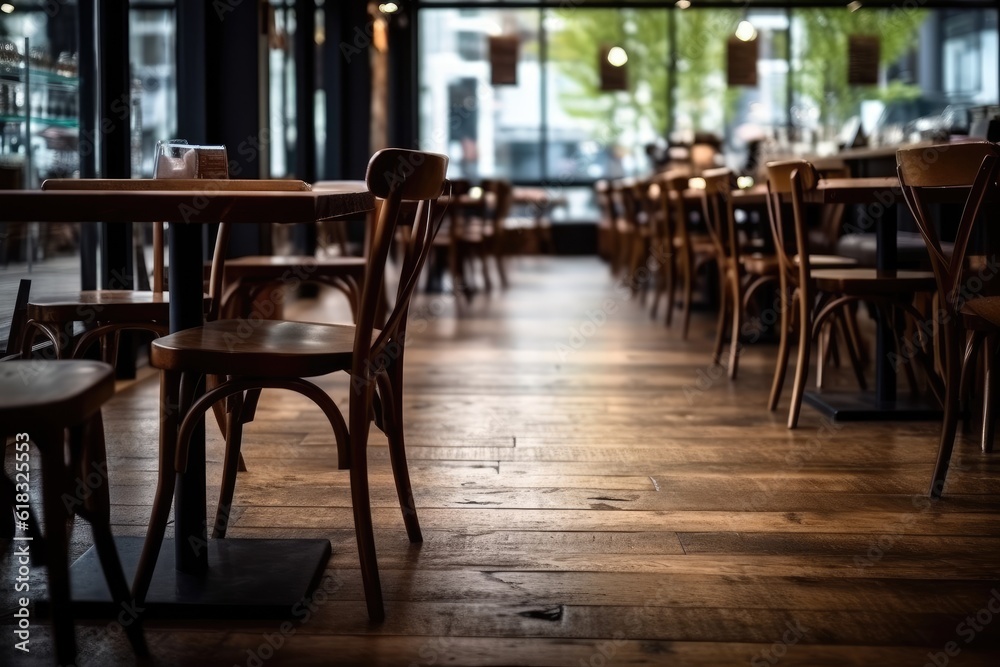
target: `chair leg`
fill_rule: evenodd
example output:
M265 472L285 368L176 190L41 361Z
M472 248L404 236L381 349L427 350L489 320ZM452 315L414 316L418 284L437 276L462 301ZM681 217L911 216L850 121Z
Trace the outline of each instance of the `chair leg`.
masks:
M712 363L717 365L721 363L722 352L726 335L727 325L729 321L729 291L724 275L720 275L720 283L721 287L720 296L719 311L712 357Z
M783 280L779 291L781 326L778 352L768 405L769 411L776 411L780 397L786 373L789 354L789 339L791 335L792 310L795 306L795 300L789 300Z
M831 352L834 348L831 339L831 328L829 322L820 328L817 337L817 388L822 388L824 376L825 367L830 360Z
M369 413L372 388L370 384L366 384L351 395L350 421L349 430L351 442L351 464L349 472L355 528L364 590L369 617L372 622L380 622L384 620L385 615L375 547L368 481L367 460L367 442L370 425Z
M796 429L808 372L810 359L812 335L812 324L811 301L808 288L804 286L799 289L798 307L799 323L799 340L797 354L797 362L788 421L788 429Z
M857 320L857 303L845 306L845 323L849 337L849 345L855 350L860 361L864 366L868 361L868 350L864 343Z
M409 475L405 449L402 421L402 384L401 359L394 361L387 370L387 375L382 377L379 385L383 395L384 406L386 411L385 420L391 464L398 497L408 537L411 543L423 542Z
M501 238L495 236L494 239L495 246L493 252L496 265L497 271L502 289L507 289L509 285L505 267L505 261Z
M141 609L133 603L131 592L124 573L110 527L110 502L108 477L102 475L100 481L85 502L87 518L90 523L101 567L116 607L126 613L118 615L116 619L122 626L137 656L148 656L148 651L142 628ZM86 426L86 433L79 445L72 447L72 451L80 453L80 465L74 467L84 479L89 479L91 466L106 470L106 454L103 425L101 413L97 412ZM74 429L74 438L79 433L79 429Z
M729 359L729 376L731 380L736 380L738 371L738 364L742 346L740 339L743 313L741 286L738 268L733 268L734 272L730 280L732 319Z
M68 488L64 456L65 442L65 431L60 428L50 428L38 433L36 443L41 451L43 476L43 504L46 529L46 554L50 611L55 638L57 663L61 665L74 665L76 656L76 646L70 599L70 583L68 565L67 507L63 504L62 494Z
M149 526L133 582L132 593L136 604L140 606L144 603L163 541L169 516L176 479L175 458L179 425L181 420L180 389L181 373L174 371L161 371L161 385L160 400L161 408L158 481Z
M849 313L844 313L842 317L837 317L836 322L844 342L844 346L846 349L860 389L863 391L867 390L867 384L864 373L864 368L856 348L854 344L849 330L850 326L848 322Z
M956 346L958 344L956 327L949 322L942 326L944 333L944 349L946 375L944 415L937 459L933 473L929 495L934 498L941 497L953 450L959 414L959 399L961 374L958 367L959 355Z
M488 252L483 244L479 244L477 247L477 252L481 265L484 283L484 289L486 293L490 293L492 290L492 285L487 258Z
M659 303L665 290L666 279L665 276L665 266L661 264L656 271L652 300L650 307L650 315L651 319L655 320L657 316ZM663 252L662 244L657 247L656 256L662 258Z
M245 405L243 398L239 395L234 402L233 408L228 414L225 436L225 451L223 473L212 537L216 539L225 539L231 514L239 463L242 459L241 448L243 429L243 413Z
M683 283L682 340L687 340L689 331L691 308L691 303L693 296L693 284L695 269L693 258L688 251L684 258L684 272L682 277Z
M665 322L666 326L671 326L675 304L675 290L676 268L675 255L671 253L664 264L663 269L665 272L665 290L666 294L665 313Z
M960 390L957 399L960 411L963 416L965 426L967 430L970 424L971 408L971 386L974 380L976 367L975 362L981 345L985 337L985 333L981 331L973 331L969 337L964 353L959 383Z
M985 389L983 399L983 417L981 447L983 453L992 453L995 430L996 412L994 407L1000 388L1000 369L995 368L998 338L995 334L987 337L984 352Z

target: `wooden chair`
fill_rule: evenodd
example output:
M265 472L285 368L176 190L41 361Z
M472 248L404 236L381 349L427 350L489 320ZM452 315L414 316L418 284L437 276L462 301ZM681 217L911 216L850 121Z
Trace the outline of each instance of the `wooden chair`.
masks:
M740 241L737 233L731 193L735 183L735 176L728 168L705 170L702 175L706 185L701 192L703 215L715 246L719 273L720 289L719 317L713 351L713 363L720 364L727 328L729 329L730 348L728 363L728 374L731 380L737 377L743 309L743 270L741 264Z
M649 179L629 178L619 182L617 188L621 201L625 225L621 236L625 241L623 257L623 266L627 268L626 280L635 296L644 295L649 283L639 279L653 245L654 235L654 226L652 213L655 208L652 204L649 194L652 183Z
M615 207L620 213L617 222L617 257L614 265L618 267L618 272L627 271L627 281L633 288L633 294L638 290L633 279L636 269L648 249L650 230L638 204L636 195L637 179L625 178L611 181L611 196Z
M261 388L282 388L299 392L314 401L328 417L337 440L339 468L349 468L355 526L369 616L374 622L385 618L376 559L367 474L367 440L376 386L380 410L375 410L376 420L387 434L396 488L410 542L422 541L406 464L402 425L402 369L409 301L441 220L432 220L433 204L444 188L447 156L400 149L385 149L375 154L368 165L367 183L374 196L384 200L379 212L356 325L313 324L264 320L247 333L242 320L220 320L154 340L150 356L152 365L162 370L162 393L165 405L179 405L178 411L166 415L161 425L160 470L151 521L133 588L139 605L147 592L168 519L176 473L186 470L190 433L212 404L233 397L242 397L243 403L255 402ZM419 201L410 242L406 245L395 303L381 331L374 328L390 247L403 216L403 203ZM228 435L215 537L223 537L235 486L236 465L241 439L241 422L236 419ZM325 392L303 378L328 374L343 370L351 375L349 430L339 409ZM193 402L190 389L203 373L225 377L225 381Z
M663 225L662 232L669 241L668 247L671 258L667 261L665 290L667 295L665 323L669 326L672 322L675 293L675 280L680 279L682 305L682 339L687 340L695 279L701 269L717 259L716 245L706 229L693 229L688 218L691 202L684 199L689 185L689 173L682 171L666 172L660 176L660 201Z
M150 290L128 290L123 283L115 289L90 290L31 298L27 306L22 352L28 353L37 333L44 335L53 344L57 357L79 358L93 344L100 342L103 360L116 366L119 334L125 330L143 330L158 336L168 333L169 294L164 291L164 223L153 223L153 276ZM110 190L163 189L191 189L191 180L134 181L127 179L51 179L43 182L42 191L91 189ZM82 322L89 326L71 346L72 328L75 322ZM210 301L206 296L205 309L210 309Z
M768 407L772 411L776 409L784 382L793 324L798 327L798 353L788 423L789 429L797 426L809 365L812 341L833 316L842 315L835 321L846 344L859 386L866 388L863 369L857 353L857 336L848 326L851 304L863 300L880 305L885 313L898 309L920 322L922 316L911 305L914 295L920 292L931 292L934 288L933 273L900 270L890 277L874 269L856 268L814 268L807 244L805 192L816 187L820 176L810 163L799 160L768 163L768 204L772 230L780 264L781 327L779 349ZM790 199L791 221L784 214L784 199ZM819 365L824 361L824 340L820 338Z
M611 186L608 180L602 179L594 183L595 195L601 214L598 231L599 239L599 253L608 263L612 274L616 275L618 271L618 218L611 192Z
M135 608L111 532L109 496L101 406L114 395L114 370L109 364L86 360L15 360L0 363L0 437L14 436L18 470L28 470L20 464L28 461L28 434L40 453L43 510L46 529L44 539L35 533L30 543L33 553L44 553L47 568L50 616L54 631L57 662L61 665L75 665L76 648L70 593L68 520L77 514L90 522L101 566L117 610ZM147 652L140 617L124 624L124 629L137 655L146 656ZM25 492L1 473L0 480L8 498ZM79 479L87 480L89 493L81 498L76 496ZM33 525L33 518L25 512L19 519Z
M313 256L247 256L229 259L225 261L224 286L220 311L224 317L243 317L249 315L255 298L271 289L291 284L312 283L332 287L344 293L348 300L353 316L357 317L360 288L366 265L366 257L343 256L320 258ZM284 189L310 190L310 186L302 181L269 181Z
M470 249L478 251L482 248L471 248L472 244L465 239L466 234L467 216L481 213L484 203L482 199L471 202L472 182L466 179L451 180L450 201L434 203L436 208L445 216L441 233L434 238L433 263L434 274L439 278L446 267L452 283L452 291L456 297L456 306L461 308L461 295L470 301L475 290L467 273L469 262L466 254ZM401 229L400 233L402 245L408 246L410 242L410 229ZM484 279L489 287L489 274L483 261Z
M995 258L995 231L979 224L985 201L996 201L1000 171L1000 149L993 143L978 142L925 148L900 150L897 154L898 173L904 196L928 249L936 282L939 306L936 322L943 344L939 346L944 368L945 410L937 459L930 489L930 496L941 497L953 449L963 389L971 380L979 346L984 344L985 376L981 446L984 453L992 450L1000 369L997 364L1000 341L1000 289L983 275L985 257ZM952 251L948 251L932 221L930 212L934 197L945 189L958 189L967 192ZM985 237L980 252L990 249L990 253L979 255L971 251L977 241L977 234Z
M505 257L510 249L510 243L514 237L509 232L507 225L513 199L513 184L505 179L484 179L481 183L484 201L476 215L466 218L460 241L464 247L463 257L468 259L475 255L481 263L486 288L489 292L493 286L490 279L487 258L492 257L501 286L506 289L508 282L505 266Z

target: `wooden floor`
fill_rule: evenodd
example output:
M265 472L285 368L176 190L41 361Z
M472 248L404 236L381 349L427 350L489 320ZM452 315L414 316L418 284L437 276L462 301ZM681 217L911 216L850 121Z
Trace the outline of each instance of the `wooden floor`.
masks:
M231 537L309 536L330 539L334 553L328 567L329 597L308 620L282 636L279 622L150 621L147 633L157 665L753 665L997 665L1000 646L1000 454L983 456L969 437L959 443L944 501L923 501L937 447L938 423L829 424L805 406L798 431L786 430L787 396L774 415L764 409L775 346L748 346L737 383L720 376L708 363L713 316L696 312L688 342L649 317L596 259L532 259L512 263L512 287L500 296L480 297L458 318L450 296L423 296L415 306L406 358L405 424L416 499L425 539L421 547L408 544L394 493L384 438L377 431L370 454L377 544L387 609L387 621L375 627L366 621L345 473L336 471L333 440L318 411L292 395L267 392L244 445L249 471L240 477ZM157 379L152 377L121 390L106 411L116 533L142 535L155 481ZM78 627L82 665L130 664L123 637L101 623ZM30 662L12 654L10 632L0 632L0 664L46 664L45 629L36 627ZM210 485L217 483L221 464L220 438L209 428ZM344 378L322 380L339 402L348 396ZM4 625L12 623L12 585L2 591ZM9 554L0 561L2 582L13 582L15 567ZM89 546L82 524L74 533L74 556ZM306 313L313 320L343 309L334 295L331 310Z

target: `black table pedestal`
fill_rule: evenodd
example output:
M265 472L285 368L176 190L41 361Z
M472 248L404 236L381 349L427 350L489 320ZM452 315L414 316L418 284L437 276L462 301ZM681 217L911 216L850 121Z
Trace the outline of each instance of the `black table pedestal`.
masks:
M257 618L277 618L293 616L315 597L331 594L341 583L324 581L323 572L331 554L330 541L319 539L237 539L209 540L204 550L208 557L207 571L202 575L187 575L175 568L175 545L172 539L164 540L143 612L146 618L248 619ZM114 608L95 549L91 547L71 568L71 594L75 614L84 617L118 619L123 610ZM142 537L119 537L115 540L127 580L132 582L143 543Z

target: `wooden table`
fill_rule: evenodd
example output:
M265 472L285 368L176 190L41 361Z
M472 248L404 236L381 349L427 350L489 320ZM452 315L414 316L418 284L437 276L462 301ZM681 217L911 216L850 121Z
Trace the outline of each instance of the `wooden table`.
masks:
M805 401L833 419L843 421L903 420L920 420L941 418L940 407L922 400L898 399L896 395L896 370L890 356L896 345L891 327L880 316L877 322L876 351L876 384L874 394L862 393L807 391L804 396ZM897 177L868 177L820 179L815 189L805 193L805 201L814 204L845 204L866 205L865 215L858 226L857 232L874 232L876 240L876 269L893 273L897 267L897 206L902 200L902 191ZM734 205L756 206L766 204L767 188L764 183L748 189L732 192Z
M129 190L0 191L0 222L136 222L169 221L170 332L203 325L203 251L200 225L208 223L307 223L373 209L375 199L362 184L349 183L314 191L225 190L228 181L203 181L197 189L177 190L177 182L134 179L128 182ZM218 618L284 615L317 584L331 550L328 540L207 540L204 427L192 437L189 470L179 477L175 497L175 540L165 540L147 600L150 614ZM105 613L109 597L93 547L73 565L73 599L81 602L81 612ZM144 539L123 537L116 540L126 573L134 573Z
M895 366L891 356L896 344L892 329L885 320L885 314L881 312L877 322L875 367L876 383L874 394L855 392L805 392L804 400L834 419L844 421L901 420L932 420L941 418L942 413L939 405L917 398L898 398L896 394L897 379ZM865 214L860 223L860 232L874 232L876 240L876 269L892 274L897 269L897 207L903 199L898 177L870 177L866 178L848 178L820 179L815 190L805 193L806 202L823 204L865 204Z

